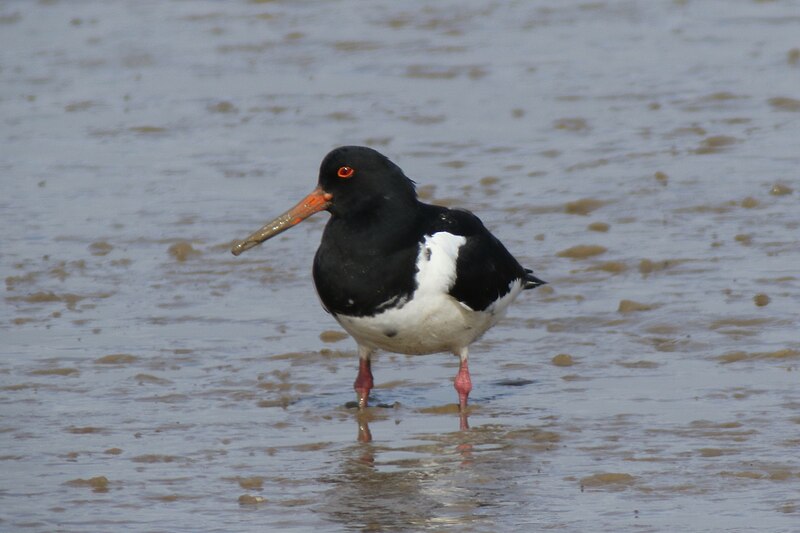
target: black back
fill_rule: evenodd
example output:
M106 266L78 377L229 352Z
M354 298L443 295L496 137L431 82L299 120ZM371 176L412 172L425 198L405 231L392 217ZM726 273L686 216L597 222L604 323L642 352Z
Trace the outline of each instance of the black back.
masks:
M435 206L425 205L426 210L432 212L435 216L427 231L431 233L442 231L466 237L466 241L459 250L456 266L457 278L449 293L454 297L474 310L484 310L501 297L508 293L512 282L525 278L527 272L508 251L501 242L488 231L478 217L468 211L457 209L453 210Z

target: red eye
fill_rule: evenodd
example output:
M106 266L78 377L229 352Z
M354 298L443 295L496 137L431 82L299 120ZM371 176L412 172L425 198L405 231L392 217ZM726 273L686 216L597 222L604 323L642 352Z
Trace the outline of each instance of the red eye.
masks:
M338 177L345 179L350 178L354 173L354 169L350 167L346 166L344 166L339 168L337 173Z

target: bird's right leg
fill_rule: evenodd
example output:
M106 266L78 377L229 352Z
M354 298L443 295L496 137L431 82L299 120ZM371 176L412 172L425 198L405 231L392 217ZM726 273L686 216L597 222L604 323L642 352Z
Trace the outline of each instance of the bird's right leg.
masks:
M468 366L468 348L466 345L455 352L460 358L460 365L459 370L454 380L454 385L459 397L460 430L465 430L469 429L467 410L467 403L469 394L472 389L472 384Z
M357 394L358 405L359 409L363 409L367 407L369 393L373 386L373 378L371 370L371 356L375 353L373 349L359 345L359 372L354 384L354 388Z

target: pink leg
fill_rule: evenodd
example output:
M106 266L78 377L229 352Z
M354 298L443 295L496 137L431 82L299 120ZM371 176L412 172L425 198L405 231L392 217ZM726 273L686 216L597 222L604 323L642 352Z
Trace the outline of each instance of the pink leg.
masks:
M466 347L459 351L460 363L460 367L454 381L454 385L459 397L460 412L464 413L467 406L468 395L472 389L472 385L468 365L468 350Z
M373 386L373 376L371 370L371 359L372 351L368 349L359 346L360 365L359 372L354 384L354 388L357 394L359 410L367 407L369 393Z

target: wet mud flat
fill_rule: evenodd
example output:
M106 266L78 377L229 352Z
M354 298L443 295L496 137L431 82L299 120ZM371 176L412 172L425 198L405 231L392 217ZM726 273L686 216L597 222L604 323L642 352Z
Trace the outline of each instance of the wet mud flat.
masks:
M396 531L497 530L794 531L800 514L800 442L799 231L800 48L791 3L744 1L729 2L531 2L512 5L454 2L424 7L379 1L367 9L350 2L31 2L0 5L0 159L3 301L0 307L0 529L12 531L261 531ZM320 215L240 259L228 254L232 242L312 189L320 159L333 145L370 144L401 164L427 201L474 210L524 264L550 283L519 298L505 320L471 348L473 383L468 431L460 431L452 383L458 360L445 354L415 358L381 353L375 361L374 407L361 414L351 408L357 363L355 345L318 306L309 269L326 215Z

